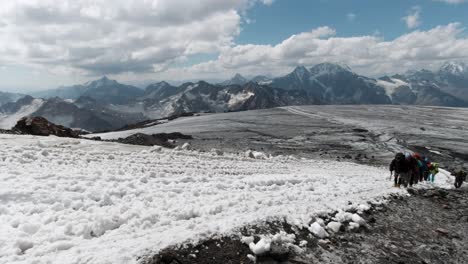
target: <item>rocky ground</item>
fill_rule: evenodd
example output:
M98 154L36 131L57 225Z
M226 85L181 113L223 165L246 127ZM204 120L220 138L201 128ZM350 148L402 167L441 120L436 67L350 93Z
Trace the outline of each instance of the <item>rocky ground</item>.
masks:
M458 263L468 263L468 236L468 191L466 187L458 190L428 189L410 189L410 197L393 196L384 204L372 206L371 210L361 214L368 224L354 231L342 227L340 231L336 233L330 232L330 237L322 239L312 236L308 230L298 230L285 223L271 223L262 229L257 228L244 228L241 232L244 237L254 235L257 242L260 235L283 231L295 235L295 245L300 245L302 240L302 246L284 251L279 254L268 253L257 257L257 263ZM188 245L178 248L169 248L150 259L145 260L146 264L207 263L255 263L247 255L253 255L248 245L241 242L240 236L215 238L196 245Z

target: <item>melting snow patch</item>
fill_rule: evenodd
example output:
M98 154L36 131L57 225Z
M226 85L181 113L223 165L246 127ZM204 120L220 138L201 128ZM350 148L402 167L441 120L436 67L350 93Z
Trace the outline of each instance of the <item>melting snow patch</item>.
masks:
M126 263L133 264L137 262L138 257L151 255L166 247L182 243L190 239L193 243L215 234L232 235L244 226L268 220L285 220L299 227L307 226L311 218L319 212L346 209L349 200L354 204L362 204L394 192L404 192L391 187L388 182L382 180L387 174L387 169L349 163L279 157L268 157L260 152L250 151L247 156L225 153L221 156L193 151L174 151L157 147L134 146L105 142L49 137L39 140L34 136L0 135L0 164L0 198L0 238L12 238L0 242L0 263ZM245 238L243 243L249 243L255 253L277 250L294 249L292 235L280 234L263 238L260 244ZM328 236L319 219L309 229L320 238ZM350 222L353 214L341 211L335 217L334 222ZM441 174L436 176L436 182L449 182L442 169Z
M241 242L245 244L249 245L254 242L254 237L252 236L245 237L245 236L241 238Z
M337 214L334 216L334 220L335 220L342 223L351 221L352 219L353 214L340 210L339 210Z
M262 255L270 251L271 243L271 239L269 238L261 238L257 243L251 242L249 245L250 250L256 255Z
M358 213L361 213L369 211L372 208L367 204L362 204L358 205L357 209Z
M288 253L291 249L297 247L294 245L295 239L295 234L289 234L283 231L274 235L269 235L262 238L256 243L252 242L249 245L250 250L257 256L261 256L268 253L277 254L283 254Z

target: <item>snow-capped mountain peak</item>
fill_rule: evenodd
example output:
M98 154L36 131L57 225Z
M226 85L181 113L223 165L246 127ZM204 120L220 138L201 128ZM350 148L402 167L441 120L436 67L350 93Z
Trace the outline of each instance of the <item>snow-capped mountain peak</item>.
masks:
M86 83L85 86L88 86L88 89L90 89L107 86L113 85L117 84L117 81L109 79L107 76L103 76L103 77L97 80L91 81Z
M238 73L237 73L230 79L221 83L221 85L243 85L247 83L248 81L245 77Z
M244 78L241 74L237 73L238 74L234 74L236 75L231 79L236 80L246 80L246 78Z
M172 86L168 83L164 81L160 81L162 82L155 83L150 85L145 89L147 93L149 93L156 90L162 89L167 87L171 87Z
M310 74L306 67L302 66L298 66L294 69L293 73L296 77L300 79L304 79L306 77Z
M352 72L349 66L345 65L346 64L334 63L330 63L326 62L328 63L321 63L316 65L311 68L310 67L310 71L313 75L336 74L342 72Z
M261 85L267 85L271 83L272 82L272 78L266 77L268 76L259 75L254 77L250 80L253 82L257 83Z
M468 67L465 63L461 62L457 62L452 61L448 62L447 62L442 65L439 71L441 73L448 73L454 75L468 75Z

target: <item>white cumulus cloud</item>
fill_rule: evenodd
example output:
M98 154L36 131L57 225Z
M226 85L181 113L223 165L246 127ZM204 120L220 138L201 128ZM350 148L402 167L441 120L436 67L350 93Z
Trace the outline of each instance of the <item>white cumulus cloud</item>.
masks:
M261 45L253 44L238 45L234 41L241 30L246 9L255 4L273 4L271 0L115 0L111 3L106 0L16 0L2 2L0 10L0 66L20 64L35 67L62 75L94 76L108 74L121 80L145 78L175 80L225 78L237 72L247 75L262 74L276 75L286 73L297 65L311 65L325 61L344 62L360 73L375 75L437 65L446 59L468 60L468 40L462 25L455 23L436 27L426 31L413 31L392 40L385 40L378 34L340 38L334 28L325 26L292 35L278 43ZM216 55L215 59L189 66L182 67L193 55ZM409 22L408 27L413 28L420 22L420 9L416 8L409 14L417 17Z
M18 63L47 68L60 72L64 70L94 75L105 74L117 74L125 72L150 72L156 69L163 69L172 63L194 54L218 52L231 44L240 31L241 13L251 4L252 0L117 0L110 2L106 0L17 0L2 2L0 12L0 64Z
M403 72L410 69L435 68L445 61L454 59L468 61L468 39L461 25L457 23L453 23L442 26L438 26L426 31L414 31L388 41L376 35L349 37L337 37L335 30L329 27L322 27L306 32L294 35L275 45L235 45L222 51L216 60L201 63L190 67L169 69L159 76L165 79L175 79L179 76L185 76L190 79L227 77L237 72L247 75L264 74L280 75L288 72L298 65L312 65L323 62L341 62L347 64L359 73L377 76L382 74Z
M409 29L413 29L421 25L421 20L420 16L421 12L421 8L418 6L416 6L412 8L408 15L402 18L403 22L404 20L406 24Z

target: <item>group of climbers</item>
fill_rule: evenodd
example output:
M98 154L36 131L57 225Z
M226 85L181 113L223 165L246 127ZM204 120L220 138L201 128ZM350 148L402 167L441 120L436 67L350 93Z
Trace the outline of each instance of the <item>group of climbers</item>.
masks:
M392 161L390 165L390 171L394 178L394 186L399 188L402 184L405 187L411 186L410 187L419 182L426 181L434 182L435 176L439 171L439 164L429 161L427 157L422 156L416 153L411 154L409 153L404 154L402 153L397 153Z
M435 181L435 177L439 172L439 164L434 162L429 161L429 159L416 153L411 154L407 153L404 154L400 152L395 155L395 157L390 164L391 177L394 176L394 186L397 187L403 186L406 187L410 186L411 187L419 182L425 181L429 181L433 183ZM455 173L455 187L460 188L462 184L466 179L467 174L464 170L460 170Z

